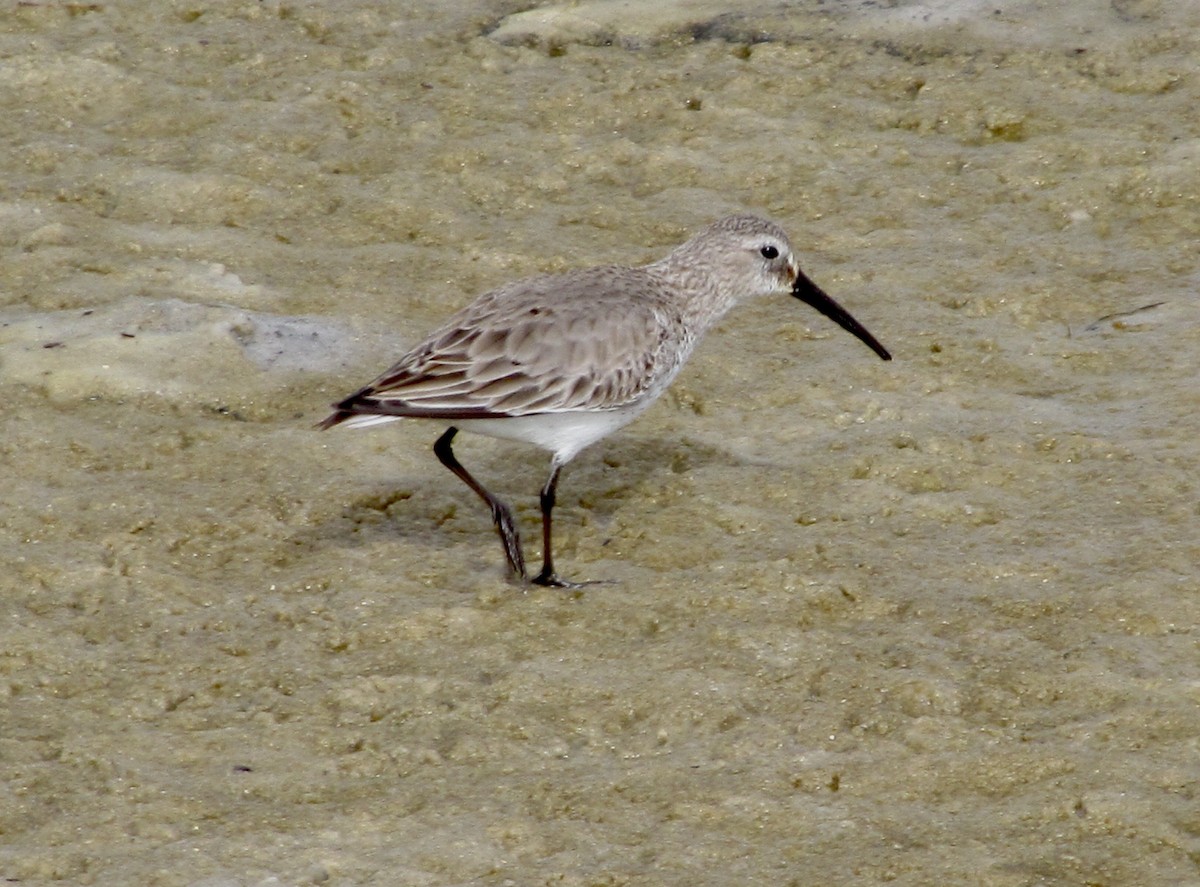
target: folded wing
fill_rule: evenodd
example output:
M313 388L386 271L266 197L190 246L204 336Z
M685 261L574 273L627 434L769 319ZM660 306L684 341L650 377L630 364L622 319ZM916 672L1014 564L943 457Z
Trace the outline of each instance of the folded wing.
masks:
M452 318L369 385L337 404L322 428L363 416L474 419L518 416L550 412L616 409L640 398L664 371L662 345L669 322L656 299L615 301L603 295L612 289L606 274L629 273L630 269L601 269L524 281L488 293Z

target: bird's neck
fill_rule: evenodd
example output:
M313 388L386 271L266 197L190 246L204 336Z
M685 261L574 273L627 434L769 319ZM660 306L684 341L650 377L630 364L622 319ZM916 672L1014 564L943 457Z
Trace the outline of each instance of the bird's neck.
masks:
M646 270L659 277L664 283L663 291L670 302L680 313L689 317L689 322L700 335L724 316L738 301L736 294L721 286L720 277L701 259L695 255L677 251L647 266Z

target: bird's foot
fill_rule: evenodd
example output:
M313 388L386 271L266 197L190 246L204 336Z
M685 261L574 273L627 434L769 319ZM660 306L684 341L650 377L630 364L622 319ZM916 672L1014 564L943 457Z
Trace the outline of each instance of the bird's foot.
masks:
M549 587L573 590L581 589L588 586L612 584L612 580L593 580L578 582L569 581L561 578L551 567L544 566L538 575L529 580L531 584Z

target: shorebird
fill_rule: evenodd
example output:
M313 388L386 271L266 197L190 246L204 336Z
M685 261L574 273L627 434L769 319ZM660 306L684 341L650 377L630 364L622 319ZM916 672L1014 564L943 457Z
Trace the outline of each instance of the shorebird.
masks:
M512 575L543 586L577 587L557 576L552 555L552 513L561 469L582 450L632 421L665 392L705 332L734 306L749 297L788 292L855 335L885 361L891 354L856 320L801 272L785 232L776 223L745 213L718 220L657 261L636 268L612 265L519 280L485 293L450 318L372 382L334 405L334 411L318 427L362 427L408 418L439 420L449 426L432 448L440 461L489 506ZM535 445L552 453L549 477L541 490L543 565L530 580L512 511L460 465L450 446L459 429Z

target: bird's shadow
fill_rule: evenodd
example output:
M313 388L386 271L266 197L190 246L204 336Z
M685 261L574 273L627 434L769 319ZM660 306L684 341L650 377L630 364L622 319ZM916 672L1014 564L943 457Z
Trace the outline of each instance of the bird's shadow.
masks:
M325 549L349 549L371 547L403 538L406 542L436 550L448 545L448 524L458 525L456 534L478 534L491 545L492 523L488 509L471 490L440 465L430 451L430 470L419 475L397 476L396 481L348 493L336 517L322 519L299 530L293 541L300 545ZM694 439L630 435L624 439L605 441L579 455L565 467L558 488L555 527L585 520L602 531L627 500L664 483L667 477L714 464L726 464L737 459L726 450ZM512 507L526 545L538 537L540 521L539 493L549 474L549 460L542 451L495 442L455 448L462 462L482 484Z

